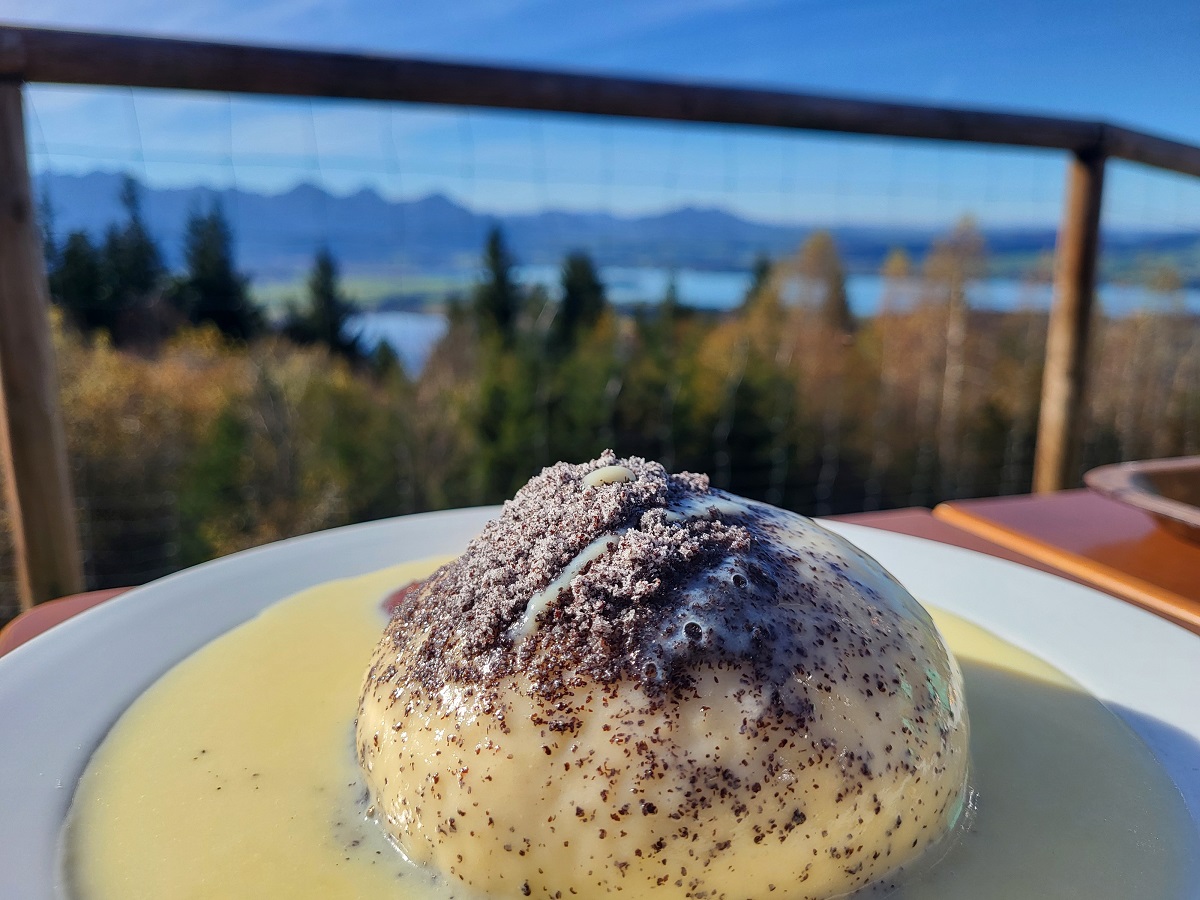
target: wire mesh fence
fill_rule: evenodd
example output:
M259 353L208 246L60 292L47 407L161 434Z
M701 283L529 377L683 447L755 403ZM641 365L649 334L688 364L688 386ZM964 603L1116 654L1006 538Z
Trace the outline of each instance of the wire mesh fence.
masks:
M123 174L135 179L139 217L162 259L149 303L107 328L86 328L86 310L60 303L55 335L90 587L141 582L203 559L288 535L372 517L498 500L553 459L594 456L606 446L709 472L717 485L817 515L1029 490L1056 228L1062 201L1062 157L1055 152L939 145L901 140L351 102L288 101L142 91L37 87L29 91L29 139L53 269L61 274L73 235L84 235L99 260L131 218L119 200ZM1195 180L1119 163L1111 165L1083 468L1120 459L1200 452L1200 187ZM170 290L188 279L193 223L215 209L229 227L231 255L265 321L252 342L231 341L170 311ZM362 339L350 357L318 342L289 340L289 324L312 300L315 255L325 249L340 268L339 297L351 304L341 329ZM567 277L569 254L583 254L604 288L604 305L566 327L581 288ZM485 309L501 271L511 282L512 322L496 334ZM0 528L0 616L13 608L8 530ZM496 227L512 268L482 253Z
M1084 465L1199 453L1200 407L1200 324L1196 285L1196 250L1200 243L1200 184L1194 179L1117 162L1110 165L1110 187L1104 217L1119 226L1111 231L1104 248L1110 282L1107 298L1101 293L1101 318L1091 370L1093 381L1085 436ZM1139 245L1136 251L1127 250L1129 244Z

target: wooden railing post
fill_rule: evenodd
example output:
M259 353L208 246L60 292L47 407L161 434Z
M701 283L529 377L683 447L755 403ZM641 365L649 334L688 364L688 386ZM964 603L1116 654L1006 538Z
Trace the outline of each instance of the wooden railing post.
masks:
M1056 491L1073 485L1082 437L1088 349L1094 299L1105 160L1104 151L1099 147L1091 151L1074 153L1070 159L1062 220L1056 245L1054 291L1048 328L1032 486L1035 492Z
M19 599L22 607L83 589L80 548L67 457L65 433L59 407L58 384L48 313L49 294L27 158L21 83L0 80L0 450L16 557Z

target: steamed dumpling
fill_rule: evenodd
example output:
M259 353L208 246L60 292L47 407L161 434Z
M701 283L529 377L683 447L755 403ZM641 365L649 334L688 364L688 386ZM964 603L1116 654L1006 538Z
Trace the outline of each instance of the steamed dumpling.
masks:
M880 879L922 856L954 826L966 797L968 728L959 670L927 613L883 568L847 542L803 517L711 489L704 475L669 475L656 463L607 455L587 464L551 466L522 489L459 559L440 569L398 609L370 661L357 722L358 752L380 821L407 855L490 897L592 897L615 891L670 897L832 897Z

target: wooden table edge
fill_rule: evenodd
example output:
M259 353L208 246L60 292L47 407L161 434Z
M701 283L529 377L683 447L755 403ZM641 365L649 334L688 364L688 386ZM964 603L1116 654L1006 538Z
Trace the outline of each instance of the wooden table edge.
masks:
M87 610L103 603L131 589L124 587L88 591L51 600L24 611L0 628L0 658L43 633Z
M933 509L932 515L941 521L974 534L984 539L1051 565L1090 585L1114 595L1200 635L1200 612L1182 606L1184 599L1167 590L1099 562L1072 553L998 524L958 507L952 501L940 504Z

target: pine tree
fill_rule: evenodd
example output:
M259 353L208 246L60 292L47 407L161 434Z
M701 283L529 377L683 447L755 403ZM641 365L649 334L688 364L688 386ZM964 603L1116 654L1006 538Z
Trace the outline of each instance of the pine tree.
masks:
M116 307L123 310L132 309L144 305L148 297L160 287L165 270L161 254L142 217L142 201L137 182L127 175L121 184L121 205L125 211L125 224L123 228L111 227L105 236L104 253Z
M261 314L248 295L246 277L236 271L233 258L232 233L219 205L215 201L206 214L197 209L190 214L185 227L185 251L186 273L177 287L177 301L192 323L212 322L223 334L238 340L248 340L259 333L263 324Z
M328 249L322 249L318 253L308 280L310 315L318 340L337 352L348 354L354 343L343 336L345 324L350 314L350 306L342 297L339 285L339 275L336 263Z
M108 228L100 252L100 287L85 318L85 329L102 328L109 330L115 344L127 344L156 330L151 322L152 312L161 298L166 271L158 245L151 236L143 218L139 185L132 177L125 175L119 196L127 218L122 226L113 225ZM84 248L80 243L76 249L83 253Z
M52 298L62 306L78 328L87 334L99 327L111 328L111 322L98 302L105 288L100 253L84 231L75 231L70 234L51 262L48 276Z
M298 343L322 343L332 351L351 359L362 356L357 341L345 335L346 323L352 312L352 308L340 291L338 266L330 251L324 247L316 255L307 282L307 308L291 315L285 327L285 333Z
M754 303L757 298L763 293L767 286L771 275L772 265L770 257L766 253L761 253L756 256L751 269L751 281L742 302L743 309Z
M520 295L512 274L514 263L505 243L501 227L495 226L490 231L486 241L483 260L484 279L476 288L474 296L475 315L481 329L498 334L505 343L510 343L515 334L517 319L520 309Z
M675 269L671 269L668 275L668 280L660 306L660 317L667 322L673 320L679 316L680 304L677 273Z
M562 298L554 323L551 345L561 350L566 350L573 346L580 331L592 326L598 321L606 306L605 288L590 257L585 252L573 252L566 257L561 270Z
M107 330L115 344L128 344L140 338L154 340L160 331L154 315L161 296L165 270L157 244L150 235L143 218L137 181L126 175L122 184L120 199L125 212L125 223L110 225L101 244L97 247L85 231L72 232L60 247L54 240L51 225L52 210L48 196L42 195L41 218L48 279L52 298L61 305L79 328L87 334L99 329Z

